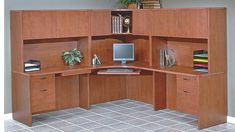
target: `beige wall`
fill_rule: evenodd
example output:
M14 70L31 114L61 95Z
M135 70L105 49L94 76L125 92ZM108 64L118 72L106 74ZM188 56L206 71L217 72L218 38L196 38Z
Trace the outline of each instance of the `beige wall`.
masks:
M4 62L4 72L4 80L5 84L4 89L4 113L10 113L12 108L11 107L11 101L12 103L11 96L11 70L10 41L10 19L9 14L10 10L26 10L31 9L29 10L38 9L97 9L99 8L104 9L115 8L118 4L118 0L5 0L5 25L4 51L5 51L4 56L5 57Z
M234 60L235 52L235 44L234 46L235 40L235 14L234 16L235 10L235 0L162 0L163 7L166 8L181 8L200 7L226 7L227 9L227 48L228 72L228 115L231 116L235 117L235 102L234 104L235 96L235 79L234 81L235 75L235 58Z

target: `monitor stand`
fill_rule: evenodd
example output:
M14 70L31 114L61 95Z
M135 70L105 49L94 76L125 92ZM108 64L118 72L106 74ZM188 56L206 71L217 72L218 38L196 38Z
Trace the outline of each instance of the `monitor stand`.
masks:
M122 64L126 64L126 60L122 60L121 63Z

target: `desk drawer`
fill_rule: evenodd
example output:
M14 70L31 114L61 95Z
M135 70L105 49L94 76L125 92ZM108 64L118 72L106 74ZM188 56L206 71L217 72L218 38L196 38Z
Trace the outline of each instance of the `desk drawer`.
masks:
M42 75L44 76L39 76L31 77L30 81L31 91L31 107L32 113L36 113L46 111L55 109L56 104L55 97L55 75Z
M198 90L199 86L198 84L197 77L193 77L185 76L178 75L177 78L177 109L180 111L192 114L197 115L198 111Z

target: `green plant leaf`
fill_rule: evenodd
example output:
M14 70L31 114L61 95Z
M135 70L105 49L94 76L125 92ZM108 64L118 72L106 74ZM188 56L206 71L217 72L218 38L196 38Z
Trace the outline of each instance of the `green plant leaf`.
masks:
M79 51L75 48L76 49L71 49L71 50L63 52L63 58L65 63L71 65L77 62L80 63L81 63L83 57L80 51Z

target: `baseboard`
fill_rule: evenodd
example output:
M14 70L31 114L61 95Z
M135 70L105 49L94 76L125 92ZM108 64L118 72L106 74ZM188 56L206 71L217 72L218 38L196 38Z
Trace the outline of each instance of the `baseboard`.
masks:
M227 116L227 122L230 123L235 124L235 117L233 117Z
M14 119L12 117L12 113L7 113L9 114L4 114L4 120L9 120Z

